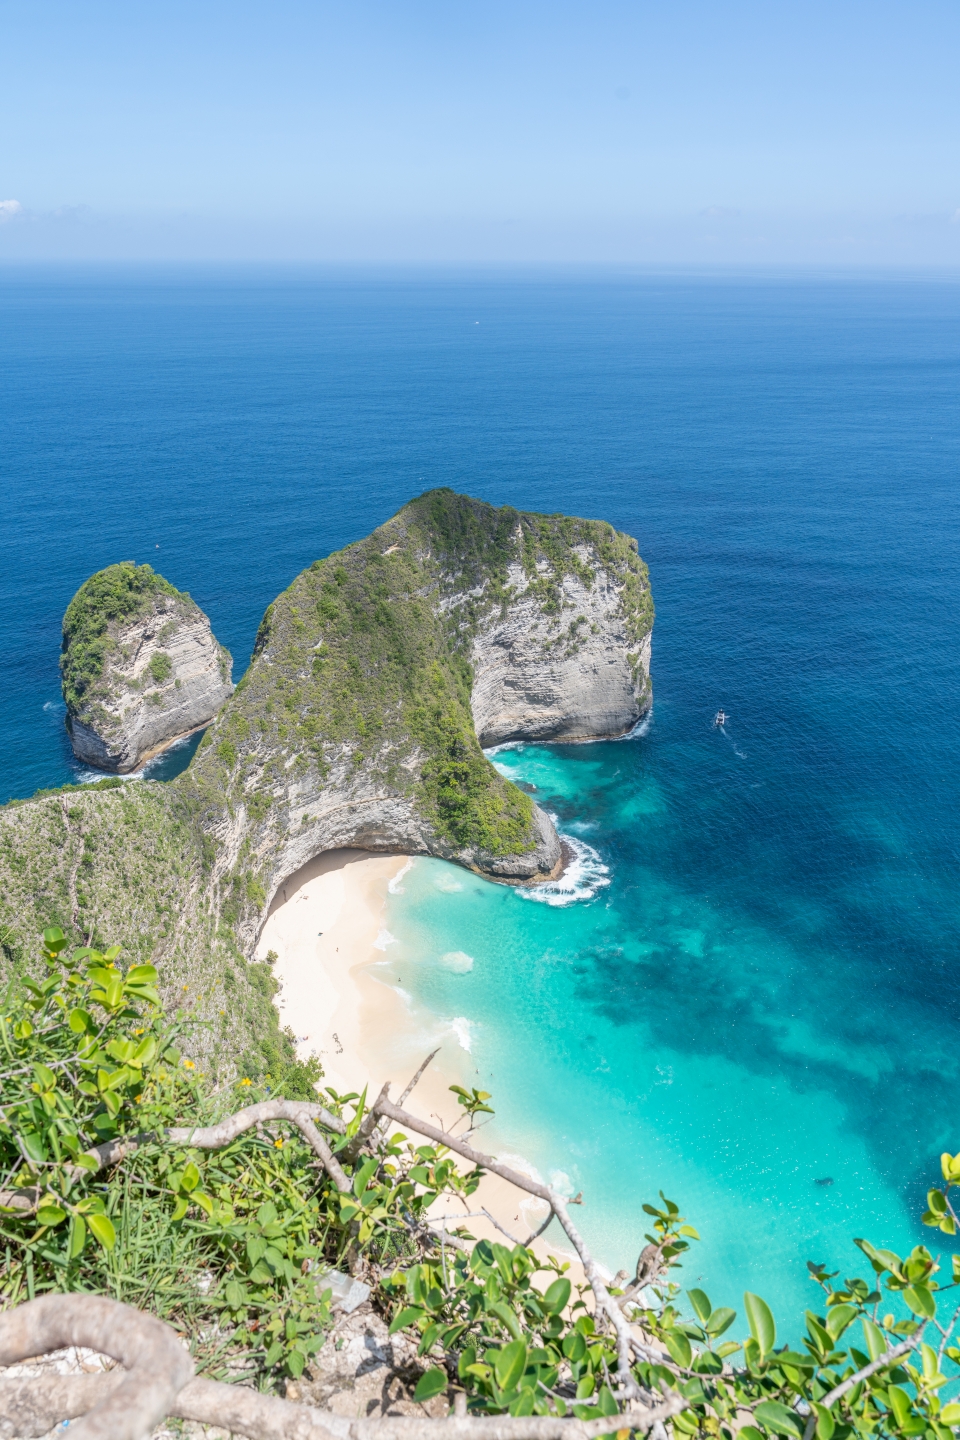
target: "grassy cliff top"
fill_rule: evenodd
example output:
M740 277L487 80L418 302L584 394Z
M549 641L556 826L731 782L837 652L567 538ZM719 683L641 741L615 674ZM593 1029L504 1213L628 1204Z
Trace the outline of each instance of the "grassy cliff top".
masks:
M213 806L241 801L264 814L285 794L285 774L313 770L321 781L328 773L363 772L381 793L406 794L437 837L454 851L500 857L530 851L538 843L535 816L530 798L503 778L483 755L474 729L471 704L470 640L488 611L508 605L517 585L532 587L546 615L562 609L561 581L571 573L590 586L599 566L615 573L632 629L645 635L653 621L646 572L633 540L601 522L532 514L489 505L443 488L418 497L370 535L309 567L268 608L258 633L253 662L191 766L191 778Z
M159 594L168 596L193 609L195 604L186 592L179 591L147 564L140 565L127 561L109 566L93 575L76 592L64 615L61 659L60 663L64 698L70 711L77 713L103 673L105 662L115 643L114 636L116 628L145 614Z

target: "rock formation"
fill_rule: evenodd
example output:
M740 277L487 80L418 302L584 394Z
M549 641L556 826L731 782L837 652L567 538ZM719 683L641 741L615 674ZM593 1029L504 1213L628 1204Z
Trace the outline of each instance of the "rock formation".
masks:
M184 783L195 787L207 830L218 841L218 869L243 869L262 904L243 923L246 949L278 885L314 856L340 846L441 856L511 883L530 883L556 873L562 853L551 820L488 763L477 740L599 738L628 731L651 702L648 661L653 612L647 575L633 540L602 523L498 509L445 489L413 501L372 535L310 567L268 608L249 671L205 739Z
M209 723L232 690L230 654L213 638L208 618L188 595L178 591L148 566L125 562L98 572L80 587L64 616L61 666L68 730L76 757L97 768L122 773L133 770L180 738Z
M171 783L99 781L0 809L0 967L32 967L42 927L55 923L80 944L122 941L128 957L160 966L167 1004L191 1003L209 1023L190 1041L214 1068L259 1073L252 1049L275 1058L282 1048L268 969L250 962L272 899L284 881L321 852L340 847L439 856L509 883L533 883L556 872L562 849L552 821L486 759L479 741L601 738L627 732L652 702L648 670L653 612L647 573L632 539L602 522L501 510L444 489L421 496L371 535L303 571L263 616L251 666L229 699L229 663L194 604L146 567L115 566L86 582L65 617L64 686L79 754L120 769L133 767L150 750L216 714L189 768ZM102 747L93 755L76 738L87 731Z

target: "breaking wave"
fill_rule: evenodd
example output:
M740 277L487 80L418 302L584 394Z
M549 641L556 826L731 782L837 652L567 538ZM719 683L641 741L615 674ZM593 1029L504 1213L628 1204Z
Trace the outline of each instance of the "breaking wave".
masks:
M387 889L389 894L401 894L405 893L401 882L404 877L411 869L414 862L411 856L405 863L395 876L389 881Z
M598 851L577 836L562 832L561 842L572 855L559 878L531 887L519 887L513 892L522 898L554 906L563 906L593 898L600 889L610 884L609 868L603 861Z

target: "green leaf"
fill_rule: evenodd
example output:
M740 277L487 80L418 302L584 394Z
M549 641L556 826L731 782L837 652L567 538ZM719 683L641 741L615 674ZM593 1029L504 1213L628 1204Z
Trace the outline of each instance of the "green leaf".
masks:
M49 927L43 931L43 943L46 950L49 954L57 955L65 948L67 941L60 927Z
M857 1312L854 1306L846 1304L840 1304L829 1309L826 1318L826 1327L834 1344L856 1317Z
M75 1007L70 1011L68 1022L70 1029L77 1034L81 1034L90 1031L93 1027L92 1019L87 1011L79 1007Z
M57 1080L53 1072L46 1066L42 1064L34 1064L33 1069L36 1080L41 1089L49 1091L56 1087Z
M606 1384L601 1389L598 1397L597 1406L600 1414L606 1416L618 1415L618 1407L615 1399L611 1391Z
M816 1434L819 1440L832 1440L835 1428L835 1421L830 1412L823 1406L813 1402L812 1407L816 1417Z
M373 1157L368 1160L358 1169L353 1178L352 1187L354 1193L358 1198L362 1197L372 1177L375 1173L380 1162L378 1157Z
M247 1289L234 1278L225 1285L225 1297L228 1305L235 1310L239 1310L245 1306L247 1299Z
M417 1384L414 1394L415 1401L422 1402L430 1399L444 1391L448 1383L447 1376L444 1370L435 1367L426 1371Z
M578 1330L565 1335L562 1344L563 1355L573 1363L579 1363L586 1353L586 1341L583 1335Z
M940 1412L939 1419L945 1424L949 1426L954 1426L960 1424L960 1403L953 1402L944 1406Z
M711 1302L703 1290L697 1289L687 1290L687 1294L696 1315L702 1324L706 1325L712 1312Z
M289 1374L295 1379L299 1378L302 1374L306 1363L306 1357L303 1352L295 1348L288 1353L286 1360L286 1368Z
M732 1309L725 1307L720 1307L710 1313L704 1327L710 1337L716 1337L724 1333L730 1326L736 1318L736 1312Z
M180 1189L189 1193L195 1190L200 1183L200 1173L196 1165L191 1162L186 1167L182 1173L179 1186Z
M274 1341L269 1347L266 1352L265 1359L265 1363L269 1368L276 1364L282 1356L284 1347L280 1341Z
M132 967L127 973L126 978L127 984L148 985L155 985L158 979L158 971L151 965L139 965Z
M533 1414L536 1395L534 1389L524 1388L515 1400L511 1402L508 1408L510 1416L519 1417L528 1416Z
M580 1379L577 1385L576 1396L577 1400L583 1400L588 1398L593 1394L595 1387L595 1377L591 1374L587 1374Z
M488 1305L488 1311L497 1316L515 1339L521 1339L522 1333L516 1315L508 1305L501 1301L496 1301Z
M871 1362L880 1358L886 1353L888 1347L882 1332L874 1322L865 1315L861 1317L862 1325L869 1355Z
M743 1425L737 1432L738 1440L767 1440L763 1432L756 1427L749 1425Z
M751 1334L758 1344L762 1356L771 1351L776 1343L776 1326L770 1309L762 1298L751 1292L745 1292L744 1297L745 1309Z
M516 1340L501 1349L493 1358L494 1371L500 1388L506 1392L515 1389L526 1368L528 1356L527 1348L523 1340Z
M402 1309L390 1324L389 1331L391 1335L400 1330L416 1323L428 1313L423 1308L413 1307L407 1307Z
M565 1277L559 1277L549 1286L543 1296L543 1306L551 1314L560 1314L566 1307L569 1301L571 1292L571 1281Z
M778 1434L796 1437L796 1440L802 1440L803 1432L803 1424L799 1416L778 1401L764 1401L755 1407L753 1415L765 1428Z
M110 1219L104 1214L90 1213L87 1218L87 1224L97 1240L105 1250L110 1251L114 1248L116 1240L116 1232Z
M87 1234L86 1222L81 1215L77 1214L72 1217L68 1247L68 1259L73 1260L81 1254L85 1246Z
M675 1329L664 1331L664 1341L671 1356L676 1364L684 1368L689 1368L692 1361L692 1352L690 1343L686 1335Z
M41 1226L54 1227L60 1224L67 1216L67 1212L61 1207L53 1203L42 1202L39 1207L37 1213L37 1219Z
M932 1319L936 1312L936 1303L934 1297L926 1286L918 1284L904 1289L902 1293L903 1299L913 1313L925 1319Z
M890 1385L887 1390L887 1402L899 1426L903 1426L907 1421L911 1412L911 1405L910 1398L904 1390L896 1385Z

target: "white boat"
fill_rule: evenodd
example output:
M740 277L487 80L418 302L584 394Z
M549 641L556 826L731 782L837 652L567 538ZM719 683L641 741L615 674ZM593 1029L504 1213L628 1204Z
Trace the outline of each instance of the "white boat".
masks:
M714 720L714 725L719 728L723 726L728 718L727 714L721 709L717 713Z

